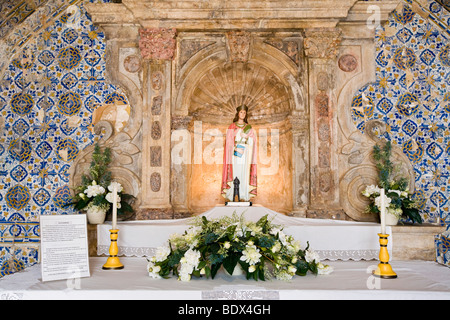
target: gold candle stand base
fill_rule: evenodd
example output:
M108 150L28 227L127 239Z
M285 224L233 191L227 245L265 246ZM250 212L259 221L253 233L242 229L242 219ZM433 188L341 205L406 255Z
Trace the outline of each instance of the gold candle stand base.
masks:
M110 255L107 260L105 264L103 265L102 269L107 270L114 270L123 269L124 265L120 262L120 260L118 256L118 247L117 243L118 235L118 229L111 229L110 232L111 244L109 249L109 253Z
M389 234L384 234L380 233L378 234L379 238L380 248L379 258L380 262L378 265L377 269L373 271L373 275L384 279L392 279L397 278L397 275L393 270L390 264L389 263L389 254L387 249L388 239Z

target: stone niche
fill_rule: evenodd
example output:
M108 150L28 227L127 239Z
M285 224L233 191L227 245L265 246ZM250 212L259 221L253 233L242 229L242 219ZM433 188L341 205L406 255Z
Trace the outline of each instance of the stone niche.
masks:
M178 1L123 0L122 3L85 4L94 23L101 27L107 37L107 66L110 79L126 91L129 101L129 118L119 133L106 119L94 125L98 133L104 132L101 143L112 147L115 157L113 173L125 185L125 189L137 197L135 219L177 218L200 213L224 202L220 190L225 132L234 117L235 108L242 104L249 106L249 121L258 133L258 194L254 202L279 212L294 216L374 221L375 217L362 213L367 202L360 195L362 187L375 181L376 170L371 158L371 150L383 128L383 123L371 122L363 135L351 121L351 98L361 86L374 80L374 30L367 23L371 11L367 10L370 5L377 4L380 24L400 1L317 0L313 1L210 1L204 2ZM72 182L82 170L92 150L88 149L80 154L72 169ZM394 152L405 164L405 173L411 177L411 190L414 182L412 167L399 150Z
M220 34L208 35L179 34L181 51L191 52L197 49L196 55L183 65L187 53L180 55L181 61L176 80L179 88L173 113L181 118L186 114L190 122L186 128L191 139L191 150L190 165L180 166L176 170L183 173L184 181L176 181L186 186L186 193L175 191L171 197L194 213L202 213L217 204L225 203L220 189L222 174L223 151L226 130L234 117L236 108L243 104L249 106L248 120L257 133L258 173L258 196L254 198L254 202L284 213L291 213L293 208L292 179L294 168L292 156L292 127L290 119L293 110L304 107L296 105L288 79L297 77L300 69L300 60L302 40L299 36L283 40L268 38L257 33L243 32L229 32ZM292 59L283 52L275 49L277 44L290 48ZM200 38L209 40L199 43ZM302 99L299 104L304 104Z

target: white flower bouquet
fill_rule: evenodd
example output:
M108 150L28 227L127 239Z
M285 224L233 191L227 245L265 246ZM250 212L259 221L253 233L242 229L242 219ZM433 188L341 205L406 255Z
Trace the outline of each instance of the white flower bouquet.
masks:
M380 193L382 187L385 191L385 201L386 213L393 215L398 219L401 217L409 218L413 222L422 223L422 219L415 201L412 194L409 192L408 181L406 178L397 176L394 166L390 159L392 147L389 140L382 146L375 145L373 149L374 153L374 158L378 170L379 178L379 185L369 185L362 191L362 195L366 197L370 200L370 204L366 208L366 213L379 214L381 211L381 200Z
M111 174L108 170L108 166L111 161L111 152L109 148L105 148L104 152L102 152L98 144L97 144L92 155L93 159L90 166L89 175L82 175L81 185L75 189L75 195L72 199L72 201L65 206L73 205L76 210L97 211L112 212L113 194L114 186L116 189L118 194L117 199L117 214L133 213L133 209L129 203L133 196L123 192L123 186L118 182L112 181Z
M394 215L398 219L404 215L410 217L412 221L421 223L421 220L414 202L406 187L404 190L392 189L385 190L384 202L387 214ZM381 188L374 185L369 185L361 194L370 199L371 203L367 206L366 211L369 213L377 213L381 212L381 196L380 194ZM391 184L392 188L398 188L395 182Z
M214 220L209 220L204 216L195 220L193 224L183 235L173 234L168 241L168 245L158 248L156 254L148 260L147 269L151 278L168 278L172 272L180 281L189 281L192 276L214 278L222 266L229 274L233 274L234 269L240 267L245 273L247 279L264 280L274 277L281 280L289 280L296 275L303 276L310 272L314 274L327 274L333 271L332 267L322 264L317 254L309 249L309 242L306 248L302 249L300 243L291 236L284 233L281 226L272 224L267 215L256 222L248 222L234 212L233 216Z

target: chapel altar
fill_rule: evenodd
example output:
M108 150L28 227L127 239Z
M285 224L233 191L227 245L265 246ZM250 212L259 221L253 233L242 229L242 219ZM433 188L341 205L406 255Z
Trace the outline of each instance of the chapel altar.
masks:
M92 277L79 279L80 290L67 290L69 281L42 282L39 263L2 279L0 296L8 298L78 298L95 297L100 293L107 297L122 299L124 293L135 298L168 299L247 299L374 298L449 298L448 269L433 262L448 249L434 237L444 232L447 219L446 191L438 190L443 176L435 165L435 190L428 190L429 164L418 163L424 154L442 164L444 151L435 141L422 142L426 134L435 137L442 132L427 120L409 121L417 110L433 116L440 113L410 93L389 95L398 88L388 81L399 77L397 86L417 84L425 79L411 71L416 64L424 68L434 57L442 65L449 67L449 46L415 50L407 49L409 32L405 25L416 19L414 40L421 36L422 29L436 22L431 3L403 1L328 0L210 1L137 0L85 1L72 1L75 15L66 14L57 22L63 26L62 38L68 43L81 30L79 43L102 34L101 51L106 70L98 67L115 91L102 100L82 99L89 112L78 118L79 104L70 100L75 94L56 90L49 96L59 98L58 111L67 117L67 131L82 123L94 133L89 139L112 151L111 174L127 193L134 195L133 214L119 219L118 255L126 263L123 270L100 270L111 244L111 222L87 226ZM183 233L196 217L219 218L236 212L253 221L266 214L303 244L309 243L322 259L333 261L337 271L332 277L295 279L290 283L270 282L249 285L242 277L230 278L221 273L214 282L201 277L186 287L174 280L152 282L148 276L147 259L175 233ZM379 179L372 148L387 137L394 138L392 157L412 193L419 184L419 199L430 223L387 226L388 242L387 247L394 269L399 271L399 280L383 282L383 290L368 292L380 251L378 216L365 211L369 201L361 192L369 185L377 184ZM221 186L227 132L235 114L243 105L253 131L256 160L251 184L257 185L250 207L226 207ZM39 206L50 199L62 210L71 190L76 188L91 162L94 144L83 149L61 143L58 136L52 144L61 163L68 162L60 170L66 184L51 196L44 188L46 178L56 172L42 167L39 174L42 188L32 196L26 188L14 183L4 197L9 210L25 212L21 203L33 201ZM0 109L8 104L21 119L35 106L19 99L26 91L24 86L2 97ZM67 72L60 75L63 87L76 83L66 74L73 68L69 60L71 51L63 47L56 60ZM25 50L13 63L17 78L23 78L31 58ZM90 32L75 26L76 14L86 13L90 24L100 29ZM385 39L394 36L406 47L383 49ZM18 125L20 138L11 142L8 152L14 157L22 140L23 128ZM73 58L91 63L98 58L93 50ZM447 92L429 92L433 101L449 101ZM93 78L80 79L90 86L100 85L92 65ZM16 166L12 180L24 179L24 167ZM44 161L48 155L43 143L34 152ZM39 221L32 220L33 233L39 229ZM401 71L386 75L393 65ZM45 106L35 115L45 118ZM406 120L397 125L389 117ZM441 39L433 34L432 46Z

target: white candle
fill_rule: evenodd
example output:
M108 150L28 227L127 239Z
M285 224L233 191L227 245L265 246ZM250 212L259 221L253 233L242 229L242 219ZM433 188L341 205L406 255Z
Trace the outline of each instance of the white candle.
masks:
M113 187L113 202L112 219L112 228L113 230L117 229L117 188L115 184Z
M386 213L385 198L385 192L384 188L381 188L380 193L381 200L380 203L381 208L380 211L381 229L381 233L384 234L386 234L386 226L385 217Z

